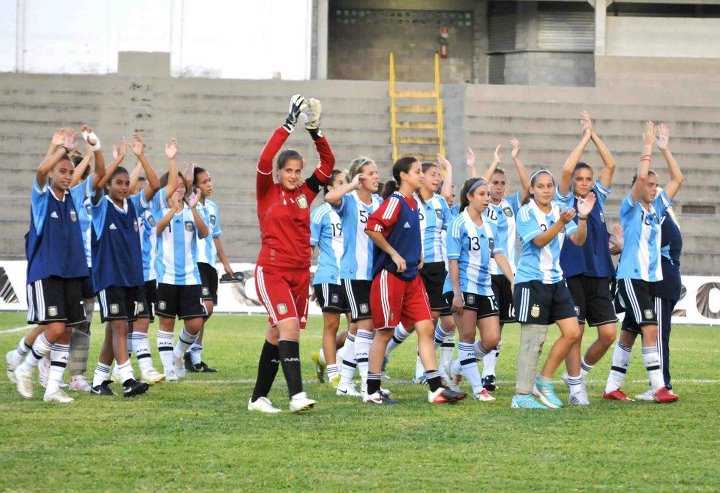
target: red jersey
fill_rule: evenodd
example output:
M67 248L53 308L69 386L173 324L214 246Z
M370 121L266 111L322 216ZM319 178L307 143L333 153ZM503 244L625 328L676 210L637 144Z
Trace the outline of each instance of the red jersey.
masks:
M320 162L311 177L294 190L287 190L273 180L273 161L275 156L290 135L283 127L279 127L270 138L261 152L257 167L256 189L257 199L257 210L261 234L261 247L257 261L257 265L282 269L309 269L311 262L310 227L310 206L319 192L320 184L327 182L333 169L335 160L325 136L315 139L315 145L320 157Z

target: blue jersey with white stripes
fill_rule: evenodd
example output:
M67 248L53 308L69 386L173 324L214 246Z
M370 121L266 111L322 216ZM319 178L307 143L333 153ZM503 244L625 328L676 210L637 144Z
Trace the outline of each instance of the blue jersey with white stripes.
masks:
M651 282L656 282L662 280L662 271L660 255L661 243L661 219L665 212L672 204L665 192L661 191L650 205L648 211L643 207L640 200L634 203L630 192L623 200L620 210L620 218L623 231L624 245L617 272L617 279L636 279Z
M138 222L141 241L143 270L143 277L145 282L157 279L156 269L157 241L155 214L162 214L158 211L167 200L166 189L162 188L154 195L147 207L138 218Z
M447 234L447 250L448 260L458 260L460 291L485 296L493 295L491 283L490 263L495 254L505 254L502 244L498 240L498 233L496 225L483 216L483 223L480 227L473 221L466 208L452 223ZM443 292L453 291L449 273L444 282Z
M204 238L197 238L198 246L198 262L209 264L214 268L217 261L217 250L214 242L214 238L220 238L223 234L220 226L219 209L216 203L207 197L204 204L198 203L196 208L205 221L208 228L208 235Z
M318 246L319 252L316 271L313 280L313 284L340 284L340 265L343 252L343 240L341 220L337 213L327 202L311 211L311 231L310 242L312 246Z
M483 215L496 225L498 233L497 243L501 244L514 274L516 270L517 258L517 235L516 216L521 206L521 190L514 194L502 199L497 205L490 202ZM491 259L490 266L490 273L493 275L503 274L494 259Z
M382 203L382 198L376 194L372 194L372 199L370 204L363 203L358 196L356 190L343 196L340 206L335 209L341 220L343 235L343 252L340 270L340 278L347 280L372 280L372 273L374 245L364 231L368 218Z
M539 249L532 240L548 229L560 219L560 206L552 200L550 213L546 214L540 210L532 198L529 203L521 208L517 218L517 227L522 247L521 256L519 261L515 278L515 283L534 281L540 281L546 284L553 284L563 280L563 273L560 263L560 253L566 236L571 234L577 230L577 224L571 221L546 245Z
M447 229L454 218L446 201L441 195L436 194L430 199L423 203L418 194L414 194L419 206L419 211L422 248L424 263L444 262L445 258L445 247L442 232Z
M177 285L201 285L201 280L197 264L198 260L198 250L196 226L192 210L186 205L181 212L175 214L168 225L158 237L157 244L157 257L155 263L158 283ZM162 201L161 207L154 212L154 221L159 222L170 210L166 201Z

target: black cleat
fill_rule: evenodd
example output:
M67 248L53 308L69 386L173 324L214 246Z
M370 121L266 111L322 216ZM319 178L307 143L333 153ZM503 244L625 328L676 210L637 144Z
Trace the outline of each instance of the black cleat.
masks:
M133 379L130 379L123 384L123 397L132 397L143 394L148 390L149 386L147 383L141 381L137 381Z
M495 391L497 388L495 375L489 375L487 376L482 378L482 384L483 388L489 391Z
M200 361L202 362L194 366L195 370L195 371L200 372L210 373L214 373L218 372L218 370L214 368L209 367L204 361Z
M115 392L108 386L113 382L110 380L106 380L99 385L91 387L91 393L102 396L116 396Z
M197 367L192 363L191 359L190 354L191 353L187 352L184 355L184 366L187 371L192 372L198 372L199 370L195 368Z

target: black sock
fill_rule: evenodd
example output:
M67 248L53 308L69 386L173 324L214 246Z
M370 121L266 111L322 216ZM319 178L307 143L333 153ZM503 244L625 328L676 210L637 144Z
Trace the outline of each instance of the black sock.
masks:
M442 387L442 383L440 375L437 370L425 371L426 381L429 387L431 392L435 392L438 388Z
M266 340L262 349L258 365L258 371L256 383L252 397L252 402L256 401L260 397L266 397L269 393L278 370L280 361L279 355L278 346L271 344Z
M290 397L303 391L299 355L299 341L285 340L280 340L278 346L281 363L287 384Z
M381 386L381 374L371 373L369 372L366 382L367 384L367 395L371 395L380 390Z

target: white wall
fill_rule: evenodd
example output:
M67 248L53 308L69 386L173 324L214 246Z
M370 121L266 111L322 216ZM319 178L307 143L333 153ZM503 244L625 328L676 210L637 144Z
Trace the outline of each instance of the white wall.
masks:
M676 57L706 58L720 58L720 18L671 18L649 17L627 17L607 17L606 44L606 55L617 56Z
M117 71L117 52L122 51L170 51L173 75L259 79L270 78L277 72L285 79L308 79L311 72L311 34L312 0L98 0L94 1L74 0L0 0L0 71L13 71L47 73L113 73ZM23 47L18 58L18 45Z

